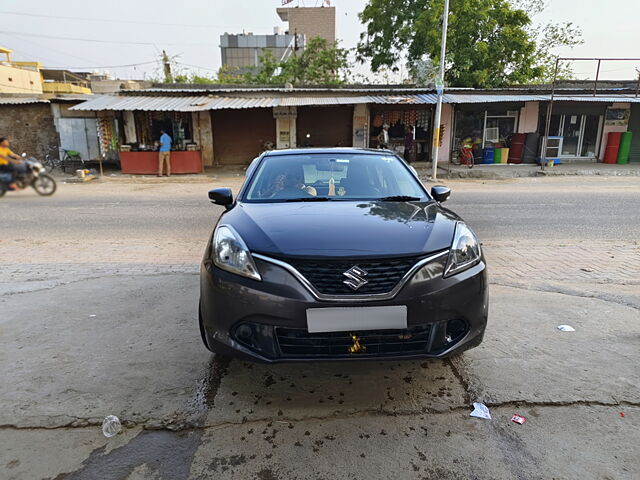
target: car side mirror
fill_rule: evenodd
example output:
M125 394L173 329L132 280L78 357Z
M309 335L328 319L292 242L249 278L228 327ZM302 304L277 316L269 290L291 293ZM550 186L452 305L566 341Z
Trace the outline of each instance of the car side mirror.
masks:
M434 186L431 190L431 194L434 199L439 202L443 202L447 200L451 194L451 190L447 187L443 186Z
M233 203L233 197L232 192L230 188L217 188L209 191L208 196L211 202L215 204L223 206L228 209L230 208Z

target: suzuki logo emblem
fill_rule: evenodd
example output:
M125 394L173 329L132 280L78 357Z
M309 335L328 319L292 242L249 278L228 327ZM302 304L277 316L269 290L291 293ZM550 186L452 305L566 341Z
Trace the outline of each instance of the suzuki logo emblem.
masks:
M368 283L365 277L369 274L367 271L357 266L353 266L348 270L342 273L347 279L342 282L348 286L355 291Z

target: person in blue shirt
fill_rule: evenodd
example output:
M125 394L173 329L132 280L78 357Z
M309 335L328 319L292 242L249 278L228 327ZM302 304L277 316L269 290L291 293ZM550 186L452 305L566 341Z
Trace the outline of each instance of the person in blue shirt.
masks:
M172 138L163 130L160 131L161 134L159 142L160 143L159 152L159 158L158 177L162 176L163 169L163 165L166 160L166 168L167 176L170 176L171 172L171 165L170 154L172 142Z

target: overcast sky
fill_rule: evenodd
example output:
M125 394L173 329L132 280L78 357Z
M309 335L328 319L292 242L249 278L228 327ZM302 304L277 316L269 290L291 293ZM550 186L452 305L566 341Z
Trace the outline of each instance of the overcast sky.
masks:
M1 0L0 5L0 45L14 49L14 60L38 60L48 67L61 67L79 70L107 70L123 78L141 78L157 73L157 59L163 49L192 71L212 75L220 65L219 36L224 33L252 32L256 34L271 34L275 25L283 25L275 11L282 0L184 0L180 1L154 0L68 0L53 3L49 0ZM572 50L558 52L564 56L640 57L640 0L551 0L546 11L536 18L536 22L557 21L571 21L583 28L585 44ZM354 47L363 28L357 17L367 0L332 0L337 9L337 33L344 47ZM640 62L612 62L602 65L602 78L636 78L635 67L640 67ZM595 65L584 62L573 68L582 77L595 76ZM313 6L322 2L314 0L295 0L292 5ZM134 68L114 66L137 64Z

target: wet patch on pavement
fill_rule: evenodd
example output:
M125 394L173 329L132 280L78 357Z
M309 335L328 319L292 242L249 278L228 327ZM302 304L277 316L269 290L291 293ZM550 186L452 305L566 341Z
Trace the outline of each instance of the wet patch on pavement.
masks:
M188 478L193 458L201 439L202 431L194 431L178 433L163 431L143 431L128 443L105 454L105 446L95 449L83 463L81 468L73 472L58 475L54 480L81 480L90 479L113 480L121 480L128 477L135 470L140 471L140 467L144 465L147 473L153 472L155 478L171 480Z
M225 367L226 376L214 375L220 381L215 399L215 405L208 403L211 408L207 417L206 426L262 420L269 418L277 420L293 420L311 417L318 418L340 415L353 415L376 412L392 415L446 411L466 405L466 392L448 364L441 360L401 361L367 361L314 364L285 364L267 365L235 360Z

